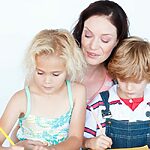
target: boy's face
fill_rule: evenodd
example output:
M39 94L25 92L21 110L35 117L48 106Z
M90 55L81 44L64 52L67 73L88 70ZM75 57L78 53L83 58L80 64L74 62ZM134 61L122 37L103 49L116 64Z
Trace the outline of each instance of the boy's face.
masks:
M143 97L144 93L144 90L147 84L147 81L145 80L139 82L123 81L119 79L117 79L118 83L118 92L117 90L119 97L124 98L130 99L134 98L138 98Z
M65 83L66 78L67 74L66 67L64 60L62 59L58 56L54 54L49 54L51 55L41 55L36 57L36 69L34 75L34 82L35 84L42 93L47 94L52 94L59 91Z

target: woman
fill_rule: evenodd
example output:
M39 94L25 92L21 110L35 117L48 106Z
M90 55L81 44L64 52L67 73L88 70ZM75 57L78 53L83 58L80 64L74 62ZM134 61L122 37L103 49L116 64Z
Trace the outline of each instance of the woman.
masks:
M128 19L126 14L122 8L115 2L106 0L101 1L97 1L91 4L84 10L80 13L79 19L75 27L74 26L73 34L78 44L82 49L86 60L88 64L88 68L83 83L86 87L87 91L87 111L86 120L90 120L90 124L85 123L85 129L84 136L86 137L83 144L83 147L88 148L99 150L105 149L111 146L112 142L110 138L109 138L104 135L96 135L96 132L93 132L91 126L92 128L92 121L90 107L94 105L95 110L99 100L99 92L109 89L113 84L112 78L110 76L107 71L107 65L112 56L116 49L116 48L122 40L128 36Z

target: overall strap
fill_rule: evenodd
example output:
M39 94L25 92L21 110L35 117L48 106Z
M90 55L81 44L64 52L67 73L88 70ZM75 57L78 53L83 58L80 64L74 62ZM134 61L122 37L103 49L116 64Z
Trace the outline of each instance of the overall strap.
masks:
M71 82L68 80L66 80L67 87L68 91L69 101L71 110L73 107L73 99L71 87Z
M29 87L27 85L25 88L25 92L27 99L27 111L24 117L21 117L20 120L24 120L25 119L29 116L31 108L31 103L30 105L31 99L31 95L30 94Z
M102 110L102 114L103 118L109 118L111 115L110 109L110 105L108 101L109 97L109 91L103 91L105 92L101 92L100 94L105 107L107 108L104 110Z
M118 83L118 81L114 79L112 79L113 85L119 84Z

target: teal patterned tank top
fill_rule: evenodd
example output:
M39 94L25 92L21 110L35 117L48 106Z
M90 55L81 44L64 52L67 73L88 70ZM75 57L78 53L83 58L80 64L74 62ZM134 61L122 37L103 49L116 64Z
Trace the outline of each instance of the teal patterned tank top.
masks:
M31 99L30 92L28 87L25 87L25 90L27 98L27 111L24 117L20 118L19 121L20 128L18 130L17 134L17 138L20 140L32 139L33 140L39 140L43 142L47 142L49 146L50 145L55 145L67 139L69 130L70 121L72 113L73 105L73 101L71 88L70 81L66 80L67 88L68 88L68 92L70 107L69 111L57 118L51 119L46 118L33 115L30 114L31 106Z

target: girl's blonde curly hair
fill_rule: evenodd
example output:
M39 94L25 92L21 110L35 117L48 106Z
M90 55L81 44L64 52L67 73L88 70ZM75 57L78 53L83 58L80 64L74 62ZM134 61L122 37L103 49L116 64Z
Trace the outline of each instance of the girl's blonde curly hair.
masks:
M26 54L25 59L25 66L27 71L26 80L26 81L30 81L30 80L33 76L33 74L36 68L36 64L35 60L36 56L43 55L49 55L52 53L57 53L61 54L59 56L64 59L66 63L66 67L68 78L69 79L72 81L78 81L82 79L86 68L86 62L84 58L83 54L79 47L77 45L74 38L69 31L68 31L64 29L49 29L51 30L46 29L41 31L34 37L34 38Z

